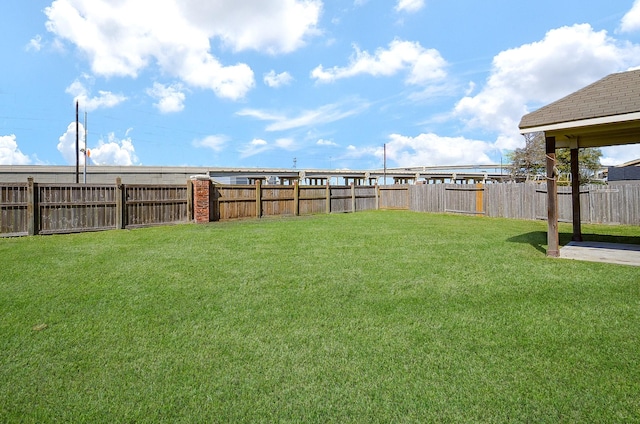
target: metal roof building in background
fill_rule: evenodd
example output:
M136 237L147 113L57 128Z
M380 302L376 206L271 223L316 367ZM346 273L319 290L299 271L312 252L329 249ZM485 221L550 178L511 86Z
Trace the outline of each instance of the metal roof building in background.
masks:
M194 175L205 175L220 183L241 184L252 184L257 180L272 184L292 184L296 181L304 185L324 185L328 183L335 185L363 185L384 184L385 175L388 183L432 183L439 182L460 183L501 182L510 180L510 173L500 165L480 165L396 168L385 170L353 170L249 168L193 167L139 166L92 166L87 167L86 180L87 184L112 184L120 177L123 184L183 184ZM33 177L35 182L46 183L75 183L77 169L73 166L17 165L0 165L0 182L10 183L17 182L26 182L29 177ZM78 181L84 182L82 170Z
M611 185L628 184L636 184L640 183L640 159L636 159L616 166L608 167L607 172L608 183Z
M116 178L121 178L123 184L184 184L193 174L206 174L210 168L198 167L173 167L151 166L100 166L92 165L87 167L86 182L90 184L115 184ZM25 165L0 165L0 182L26 182L28 177L33 177L36 182L45 183L62 183L66 184L75 183L76 172L75 166ZM83 182L83 171L80 171L79 181Z

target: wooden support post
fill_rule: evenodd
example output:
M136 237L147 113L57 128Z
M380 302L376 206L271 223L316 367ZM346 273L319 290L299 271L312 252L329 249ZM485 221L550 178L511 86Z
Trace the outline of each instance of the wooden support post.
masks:
M209 199L210 215L210 222L219 221L220 219L220 204L218 201L219 195L218 190L214 181L210 181L209 190L210 195Z
M555 137L545 137L546 150L547 192L548 224L548 239L547 256L554 257L559 257L559 244L558 221L557 183L556 156L556 142Z
M295 180L294 185L294 216L299 216L299 182Z
M256 216L257 218L261 218L262 214L262 207L261 184L261 180L257 179L255 184L256 188Z
M351 183L351 208L353 213L357 212L356 211L356 192L355 183Z
M27 235L37 235L39 232L39 216L38 193L38 186L34 181L33 177L29 177L27 181L28 181L27 192Z
M326 213L329 214L331 213L331 197L330 182L331 181L327 180L326 187Z
M572 210L573 214L572 218L573 224L573 230L572 241L582 241L581 226L581 210L580 191L579 158L579 148L575 147L570 150L571 160L571 174L572 180L571 184L572 188Z
M375 203L375 210L379 210L380 208L380 189L378 184L377 183L374 185Z
M116 185L115 200L116 204L115 229L124 229L126 226L126 191L124 186L121 181L120 176L116 180Z
M187 180L187 220L189 221L193 221L194 217L194 200L193 193L194 195L193 189L194 189L193 185L193 181L189 180Z

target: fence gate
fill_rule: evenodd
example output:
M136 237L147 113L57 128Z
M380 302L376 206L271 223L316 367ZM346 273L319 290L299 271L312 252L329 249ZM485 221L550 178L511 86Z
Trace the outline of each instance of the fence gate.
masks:
M485 185L479 183L474 185L468 184L462 184L458 185L450 184L445 187L445 212L476 215L485 215L484 195Z

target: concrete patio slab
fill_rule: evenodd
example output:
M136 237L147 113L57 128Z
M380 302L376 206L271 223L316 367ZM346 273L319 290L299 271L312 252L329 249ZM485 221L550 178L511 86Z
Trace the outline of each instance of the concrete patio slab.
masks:
M560 249L560 258L596 262L600 262L629 265L634 266L640 266L640 245L597 242L576 242L572 241Z

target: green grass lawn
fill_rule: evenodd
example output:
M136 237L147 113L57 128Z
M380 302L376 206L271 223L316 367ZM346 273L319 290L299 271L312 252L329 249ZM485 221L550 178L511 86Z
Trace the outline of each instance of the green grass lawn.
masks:
M547 223L390 211L312 217L164 227L55 236L0 239L0 422L551 422L640 422L640 267L552 259L545 256ZM596 226L583 226L585 238L639 242L640 227ZM569 240L571 227L561 225L561 243Z

